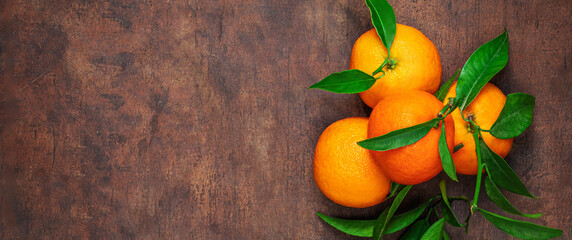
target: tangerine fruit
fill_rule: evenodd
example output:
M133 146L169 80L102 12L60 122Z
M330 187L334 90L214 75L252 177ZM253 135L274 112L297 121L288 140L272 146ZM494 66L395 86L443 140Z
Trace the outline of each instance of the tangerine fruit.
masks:
M384 67L385 75L374 84L370 89L359 94L363 101L369 106L373 108L382 97L386 95L404 90L415 89L425 91L431 93L435 93L438 88L441 81L442 70L439 53L434 45L425 35L415 28L397 23L395 37L391 47L389 64ZM371 29L359 37L354 44L351 54L350 65L350 69L358 69L371 74L383 63L387 56L387 50L383 45L375 29ZM375 77L379 77L383 74L379 72Z
M466 119L470 118L483 129L490 129L498 117L506 101L506 97L501 90L491 83L487 83L482 89L475 99L464 109L463 113ZM452 154L456 169L458 173L466 175L476 175L478 171L478 162L475 150L475 144L473 136L473 131L468 123L463 120L459 109L455 109L450 115L452 116L455 124L455 145L463 144L462 148ZM510 150L514 139L499 139L486 132L481 132L482 138L490 149L499 155L504 158ZM444 103L447 104L449 98L456 96L456 91L457 81L451 87L445 98Z
M358 141L365 140L367 136L368 119L361 117L353 117L340 120L335 122L326 128L319 138L314 155L313 170L315 181L320 190L331 200L341 205L349 207L360 208L369 207L381 203L386 197L389 192L391 184L389 180L376 165L369 151L357 145Z
M441 132L442 123L439 123L439 127L431 129L428 134L415 143L395 149L384 151L371 151L373 156L377 163L385 174L392 181L400 184L411 185L418 184L427 181L437 175L442 169L442 165L439 153L438 143ZM372 111L368 127L368 137L371 138L383 135L393 131L423 123L437 117L437 115L444 106L436 97L429 93L417 90L409 90L388 95L381 99ZM454 140L454 123L452 117L448 115L445 119L446 136L448 148L452 152Z

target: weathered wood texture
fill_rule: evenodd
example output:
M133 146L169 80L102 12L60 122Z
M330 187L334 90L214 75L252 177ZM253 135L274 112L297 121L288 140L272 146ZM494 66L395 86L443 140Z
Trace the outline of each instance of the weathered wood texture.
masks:
M312 172L313 148L322 130L337 119L353 116L367 116L369 110L356 95L339 95L316 90L306 90L308 86L333 72L347 69L351 47L360 34L372 28L364 1L345 0L275 1L250 0L230 1L135 1L22 1L1 1L0 46L2 57L0 89L2 96L0 106L0 239L353 239L321 222L315 215L316 210L337 217L374 218L387 203L367 209L351 209L336 205L323 196L314 183ZM572 167L572 53L572 1L497 1L422 1L392 1L399 22L416 27L435 42L443 62L443 80L455 72L477 47L508 28L510 39L510 59L508 67L492 80L506 93L523 92L533 94L537 98L534 122L524 135L517 138L507 160L540 201L507 194L510 201L527 213L543 212L545 216L533 222L564 229L563 239L571 239ZM512 239L476 215L466 236L461 229L446 228L454 239ZM403 211L438 192L437 184L441 176L417 187L404 201ZM452 193L470 196L475 182L473 177L462 177L459 184L448 184ZM483 196L482 204L485 209L500 211ZM462 205L455 207L463 217Z

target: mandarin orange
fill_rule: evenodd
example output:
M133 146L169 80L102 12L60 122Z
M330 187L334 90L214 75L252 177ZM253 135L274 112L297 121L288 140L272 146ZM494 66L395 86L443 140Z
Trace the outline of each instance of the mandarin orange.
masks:
M353 117L340 120L335 122L326 128L319 138L314 154L313 171L316 184L326 197L339 204L344 206L358 208L369 207L381 203L386 197L389 192L391 182L376 165L369 151L357 145L357 142L366 139L367 133L368 119L361 117Z
M470 118L483 129L490 129L498 117L506 101L506 97L501 90L491 83L487 83L482 89L475 99L467 106L463 112L465 118ZM464 121L458 108L451 113L455 124L455 146L462 143L463 147L454 153L452 155L457 172L466 175L476 175L478 170L478 162L475 150L475 143L469 123ZM499 155L504 158L510 150L514 139L499 139L486 132L482 132L482 138L490 149ZM449 98L456 96L456 89L457 83L455 82L451 87L445 98L444 103L446 104Z
M425 35L415 28L400 24L396 24L396 34L390 50L390 61L392 62L384 67L385 75L380 79L368 90L360 93L360 96L367 105L373 108L382 97L386 95L404 90L415 89L435 93L439 86L441 79L442 71L439 53L434 45ZM386 49L383 45L375 29L371 29L359 37L354 44L351 54L350 69L358 69L371 74L383 63L388 54ZM378 73L374 77L380 77L383 73Z
M441 132L442 122L437 129L432 128L428 134L413 144L395 149L384 151L371 151L377 163L385 174L391 181L402 184L409 185L418 184L427 181L437 175L442 169L442 164L440 158L438 147L438 142ZM424 91L414 90L410 90L388 95L381 99L372 111L368 127L368 138L380 136L396 130L413 126L430 120L436 117L443 107L442 103L433 95ZM453 148L454 136L454 126L453 119L449 116L445 118L445 126L447 142L450 152Z

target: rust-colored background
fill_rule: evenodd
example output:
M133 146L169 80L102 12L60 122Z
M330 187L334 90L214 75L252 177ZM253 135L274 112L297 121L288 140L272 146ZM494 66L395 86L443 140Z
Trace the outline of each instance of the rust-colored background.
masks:
M322 222L314 213L319 211L332 216L352 218L375 218L388 203L366 209L350 209L332 203L316 188L312 174L313 148L322 130L332 122L349 116L367 116L369 110L356 95L340 95L306 88L330 73L347 69L352 43L371 26L369 12L364 2L353 0L265 1L261 0L213 1L134 1L8 1L0 1L1 100L0 107L0 239L353 239ZM443 62L443 81L460 68L476 48L508 28L510 40L510 58L508 67L492 80L504 93L523 92L536 96L535 121L524 134L516 139L507 160L539 201L507 193L508 200L527 213L543 212L544 216L533 222L563 229L563 239L571 239L572 167L572 73L571 68L572 0L497 1L414 1L392 1L398 22L418 28L436 44ZM447 227L453 239L512 239L477 215L472 218L469 232ZM409 209L438 192L437 183L444 175L414 188L398 212ZM447 183L452 195L464 194L471 197L475 177L461 177L461 183ZM480 203L484 209L500 212L483 194ZM454 208L463 219L465 206L455 204Z

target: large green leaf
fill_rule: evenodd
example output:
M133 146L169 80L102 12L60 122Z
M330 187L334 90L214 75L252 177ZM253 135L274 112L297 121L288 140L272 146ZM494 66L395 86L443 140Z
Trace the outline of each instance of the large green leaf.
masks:
M448 176L453 180L458 182L457 178L456 173L455 165L448 147L446 139L446 135L445 122L444 119L442 125L442 130L439 141L439 152L443 168L443 169Z
M356 236L365 237L372 237L374 227L377 221L378 220L353 220L336 218L317 213L318 216L330 225L339 230L345 233ZM408 226L416 220L418 219L428 206L436 197L433 197L425 203L416 208L401 214L394 216L388 223L384 232L384 235L393 233L398 231Z
M450 89L450 88L455 80L457 79L461 70L462 69L458 69L454 74L454 75L449 78L437 91L434 95L441 101L443 101Z
M488 212L482 209L477 210L490 222L495 226L501 230L515 237L522 239L548 239L557 237L562 234L562 230L547 227L538 225L528 222L511 219L503 216Z
M402 214L394 216L388 223L384 232L383 235L394 233L410 225L421 216L421 215L430 203L426 203L412 210Z
M464 225L460 223L455 214L452 210L446 191L446 187L445 182L443 179L439 184L440 189L441 191L442 199L441 204L441 208L444 219L452 225L456 227L463 227Z
M386 230L388 224L393 216L393 215L403 200L405 196L411 188L413 186L409 185L405 187L404 187L395 198L391 206L382 212L378 218L373 230L373 239L376 240L380 240L383 238L383 234Z
M327 216L320 213L317 213L318 216L327 223L337 229L345 233L356 236L365 237L371 237L376 220L352 220L336 218Z
M531 218L537 218L543 215L541 214L524 214L522 213L518 210L508 201L490 178L491 177L486 177L485 182L485 187L486 193L489 198L493 203L506 212Z
M352 69L353 70L348 70L331 74L319 82L312 85L309 89L320 89L332 92L339 93L347 93L349 94L362 92L368 90L376 82L376 78L360 70Z
M440 240L442 237L445 220L446 219L442 218L440 219L432 225L429 228L422 236L420 239L423 240Z
M481 156L484 164L486 164L488 173L494 183L499 186L511 192L533 198L537 198L528 191L526 187L505 160L490 149L486 144L482 138L479 138L479 144L481 151Z
M522 195L530 197L537 198L530 194L526 187L519 178L509 165L508 165L504 159L490 149L486 144L482 138L479 138L479 144L481 151L481 155L483 162L487 167L489 175L495 184L509 191Z
M419 240L421 237L427 230L430 226L429 220L423 219L414 223L406 232L400 239L401 240Z
M508 59L508 49L509 47L507 30L502 34L478 48L469 58L462 69L460 74L456 89L456 105L463 111L474 99L490 79L506 66Z
M505 104L499 116L496 121L492 126L489 132L494 136L501 139L509 139L518 136L528 128L532 122L533 111L535 104L535 99L533 96L523 93L514 93L507 96Z
M439 196L435 196L430 199L425 203L414 209L399 215L394 216L390 221L387 226L384 232L384 234L390 234L398 231L408 226L416 220L417 220L426 209L432 201L438 197Z
M362 147L370 150L379 151L384 151L394 149L415 143L425 136L442 118L435 118L428 121L414 126L393 131L381 136L370 138L357 143Z
M383 44L389 52L395 36L396 30L396 24L395 15L393 10L390 4L385 0L366 0L366 3L370 10L372 22Z

